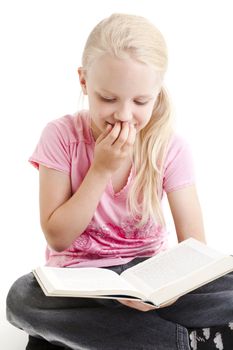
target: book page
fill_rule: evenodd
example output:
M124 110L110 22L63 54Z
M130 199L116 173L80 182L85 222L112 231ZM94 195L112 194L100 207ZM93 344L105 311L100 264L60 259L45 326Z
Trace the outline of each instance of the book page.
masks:
M124 294L133 291L137 294L136 288L122 278L115 272L107 269L99 268L60 268L43 266L36 269L34 273L36 277L40 280L40 284L42 283L47 293L57 294L78 295L88 294L92 295L99 294Z
M225 256L226 255L221 254L201 243L189 239L181 243L169 250L147 260L123 272L121 275L137 287L142 286L143 293L149 294L156 290L185 276L191 274L195 271L208 265Z
M197 270L191 274L185 276L181 278L170 284L165 285L150 295L149 299L153 301L156 305L160 305L165 304L171 300L179 298L181 296L218 278L233 270L233 256L227 256L222 259L216 260L212 263Z

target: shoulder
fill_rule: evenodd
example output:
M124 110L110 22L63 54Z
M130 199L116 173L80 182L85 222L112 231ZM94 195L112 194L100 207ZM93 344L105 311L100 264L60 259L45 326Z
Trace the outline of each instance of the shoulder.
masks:
M88 111L81 111L69 116L69 114L51 121L46 125L42 131L40 138L34 151L28 160L37 168L39 168L39 164L45 165L48 167L63 171L70 173L71 164L73 159L77 159L78 155L82 152L83 148L93 148L86 145L91 143L91 132L89 126L90 123ZM82 162L83 164L83 157Z
M182 135L176 132L174 132L171 136L170 140L168 144L165 162L165 167L169 165L172 161L178 157L185 157L190 156L191 158L191 146L188 140Z
M169 143L164 163L163 172L163 187L166 192L173 191L181 188L195 182L195 171L193 161L193 157L189 142L181 135L176 133L172 135Z
M47 123L43 131L44 136L46 136L50 139L55 137L60 139L64 145L68 146L72 143L83 142L87 143L91 143L92 139L90 129L90 118L88 110L82 110L72 114L68 114L56 119L54 119Z
M168 151L171 152L176 152L185 147L190 147L190 145L188 139L184 136L176 132L174 132L171 136L168 146Z

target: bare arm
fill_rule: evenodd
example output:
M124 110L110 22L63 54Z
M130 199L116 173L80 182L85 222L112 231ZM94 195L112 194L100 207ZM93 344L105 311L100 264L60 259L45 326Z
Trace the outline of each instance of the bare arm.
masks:
M178 242L182 241L190 237L195 238L205 243L206 243L202 213L196 189L194 185L192 185L176 191L170 192L167 195L177 234Z
M173 217L176 229L177 237L179 242L184 240L190 237L193 237L205 243L206 243L201 209L196 191L195 186L188 186L186 188L168 193L167 195L169 203ZM143 303L139 301L117 300L121 303L132 308L146 312L155 309L155 307ZM174 299L173 301L162 307L166 307L175 303Z
M41 225L47 241L52 248L58 251L61 251L65 249L86 229L93 216L101 196L104 191L109 180L109 176L105 173L101 173L91 167L87 173L82 183L76 192L71 197L70 181L69 176L58 171L41 166L40 167L40 201ZM47 213L52 210L48 218ZM56 210L53 209L56 202Z
M107 129L102 133L96 141L94 159L83 181L75 193L72 195L69 175L46 167L40 164L40 218L41 226L48 244L56 251L62 251L69 247L76 238L81 235L88 225L92 218L108 182L113 174L121 165L125 158L129 156L129 153L135 140L136 130L126 125L121 126L119 122L115 127Z

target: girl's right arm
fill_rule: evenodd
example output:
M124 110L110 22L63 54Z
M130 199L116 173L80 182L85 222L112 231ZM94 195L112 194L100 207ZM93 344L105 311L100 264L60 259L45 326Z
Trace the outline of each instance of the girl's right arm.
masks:
M114 127L109 129L100 135L96 142L93 162L88 171L83 181L76 192L72 195L71 191L70 176L56 170L40 165L39 169L40 175L40 223L46 239L51 248L57 251L62 251L69 247L76 238L82 234L90 222L98 205L100 199L112 175L120 166L125 159L129 154L135 140L136 132L134 128L123 122L122 129L120 123L116 123Z
M40 165L40 212L41 226L47 241L51 248L57 251L62 251L69 247L72 242L83 232L92 218L101 196L104 191L109 180L108 174L101 173L91 166L82 183L76 192L71 196L70 176L60 172Z

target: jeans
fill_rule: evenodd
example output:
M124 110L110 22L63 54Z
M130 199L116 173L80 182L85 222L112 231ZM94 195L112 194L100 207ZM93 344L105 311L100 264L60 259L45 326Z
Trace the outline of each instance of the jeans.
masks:
M51 343L77 350L156 350L190 350L187 328L219 326L223 326L233 321L233 273L228 274L179 298L174 305L163 308L144 312L124 306L115 300L107 299L63 297L49 297L44 295L32 273L20 277L12 286L7 297L7 319L13 325L33 336L45 339ZM144 258L137 258L126 264L107 268L119 273L146 259Z

